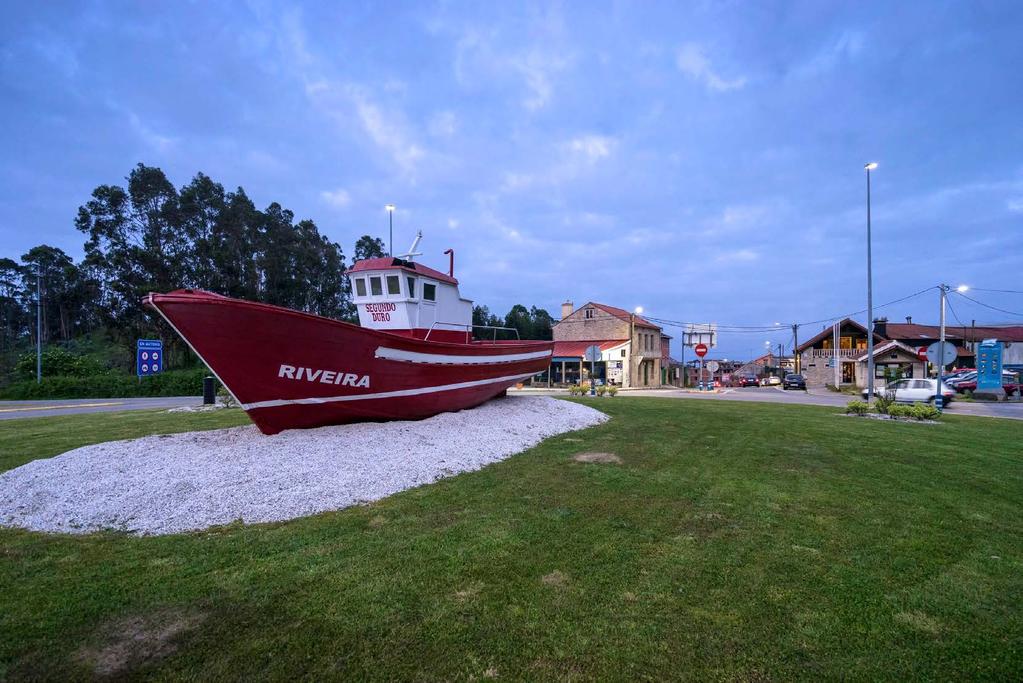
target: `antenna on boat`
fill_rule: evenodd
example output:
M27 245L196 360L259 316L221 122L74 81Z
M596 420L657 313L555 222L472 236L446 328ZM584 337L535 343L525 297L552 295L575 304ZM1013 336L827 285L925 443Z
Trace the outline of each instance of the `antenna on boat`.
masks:
M415 238L407 253L402 255L398 256L399 259L411 261L414 257L422 255L422 252L417 252L415 251L422 238L422 231L418 230Z

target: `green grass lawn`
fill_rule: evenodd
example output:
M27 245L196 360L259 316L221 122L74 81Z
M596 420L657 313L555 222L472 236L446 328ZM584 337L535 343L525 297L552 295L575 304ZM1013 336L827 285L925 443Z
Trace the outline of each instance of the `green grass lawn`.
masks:
M1015 421L949 416L939 426L837 417L835 408L648 398L592 400L614 418L603 426L554 438L509 460L365 506L294 521L155 538L103 534L74 538L0 529L0 679L88 678L100 673L168 679L274 678L579 680L694 679L1003 679L1023 679L1023 424ZM97 440L245 422L236 412L201 416L134 413L20 420L0 425L0 468ZM595 450L616 453L622 465L574 463L573 454Z

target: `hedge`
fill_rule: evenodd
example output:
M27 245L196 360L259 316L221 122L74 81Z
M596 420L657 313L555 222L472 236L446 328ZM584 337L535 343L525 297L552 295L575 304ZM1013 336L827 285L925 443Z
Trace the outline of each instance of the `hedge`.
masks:
M38 385L34 379L16 382L0 389L0 399L17 400L42 399L111 398L174 396L198 396L202 394L202 379L210 374L206 368L169 371L157 375L142 377L141 381L136 376L117 373L107 373L83 377L56 376L43 378Z

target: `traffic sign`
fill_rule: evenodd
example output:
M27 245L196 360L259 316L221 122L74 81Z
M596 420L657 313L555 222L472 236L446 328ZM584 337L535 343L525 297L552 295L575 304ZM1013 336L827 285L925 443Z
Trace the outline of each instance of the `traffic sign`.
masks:
M584 354L584 359L588 362L600 362L602 358L601 351L599 345L592 345L587 347Z
M694 346L694 352L698 357L702 358L708 353L708 348L706 344L702 343L699 343Z
M708 370L712 373L716 372L720 366L718 362L713 360L708 362L706 366Z
M935 365L945 366L955 361L957 355L955 346L949 342L939 342L928 347L926 354L928 360Z
M920 360L924 361L928 360L928 346L922 346L917 349L917 355Z
M136 360L137 376L157 374L163 370L163 349L161 340L153 340L137 339Z

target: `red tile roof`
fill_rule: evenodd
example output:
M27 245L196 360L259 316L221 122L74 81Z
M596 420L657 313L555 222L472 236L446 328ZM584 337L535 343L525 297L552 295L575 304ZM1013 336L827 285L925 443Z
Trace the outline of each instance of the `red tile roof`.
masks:
M592 306L600 309L611 315L624 321L629 322L632 315L626 310L611 306L594 302L589 302L583 308L587 306ZM660 330L660 327L646 320L638 315L634 316L635 325Z
M606 341L602 340L580 341L563 341L555 342L553 356L558 357L575 357L582 358L587 348L593 345L598 345L602 351L606 351L619 345L626 343L627 339Z
M980 341L987 339L995 339L1012 342L1023 341L1023 326L976 326L946 325L946 338L955 340ZM908 341L916 340L939 339L940 328L935 325L924 325L912 323L888 323L886 329L886 337Z
M380 257L356 261L348 272L356 272L372 270L381 270L396 269L403 270L451 284L457 285L458 281L449 275L415 262L405 261L391 257Z

